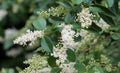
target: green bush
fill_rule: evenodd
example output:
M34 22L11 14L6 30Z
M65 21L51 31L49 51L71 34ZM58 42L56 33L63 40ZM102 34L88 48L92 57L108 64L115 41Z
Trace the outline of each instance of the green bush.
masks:
M120 39L120 18L119 20L120 12L120 1L118 0L98 0L100 1L94 0L46 0L48 1L40 0L36 0L30 3L29 2L31 1L27 0L24 3L28 4L28 8L29 7L33 5L33 9L31 11L35 13L28 19L26 19L28 20L22 19L26 21L26 24L21 31L17 35L12 38L13 42L12 43L20 45L26 47L29 49L32 47L34 54L32 58L25 61L24 62L24 63L29 65L27 68L26 66L24 70L18 69L19 73L119 73L120 71L120 45L119 47ZM13 18L13 22L15 21ZM1 70L4 71L4 69Z

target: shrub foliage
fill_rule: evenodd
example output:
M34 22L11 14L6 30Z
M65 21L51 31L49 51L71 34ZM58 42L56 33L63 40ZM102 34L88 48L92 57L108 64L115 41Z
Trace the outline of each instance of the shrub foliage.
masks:
M120 1L118 0L46 0L48 1L40 0L36 0L37 3L38 1L38 7L34 10L35 14L31 16L31 19L29 19L27 24L30 26L26 28L26 32L22 32L25 34L20 34L14 41L13 39L14 44L17 44L25 46L32 46L37 45L35 44L39 42L38 47L35 51L35 55L33 55L32 59L29 59L23 63L28 64L30 65L24 69L19 71L21 73L119 73L120 71L120 57L119 59L120 53L120 44L119 46L120 40Z

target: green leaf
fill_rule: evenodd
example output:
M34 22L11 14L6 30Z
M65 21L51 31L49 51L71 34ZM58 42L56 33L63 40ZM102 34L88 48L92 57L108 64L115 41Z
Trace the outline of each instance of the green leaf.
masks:
M56 58L52 56L49 56L48 60L48 64L52 67L57 67L56 62Z
M95 13L96 12L104 12L101 8L95 7L90 7L90 11Z
M120 30L120 26L118 24L117 26L111 27L110 26L110 30L115 31L119 31Z
M120 33L113 33L111 37L115 40L120 40Z
M65 19L64 19L66 23L69 23L73 21L73 17L72 16L69 12L65 17Z
M43 18L39 18L33 22L33 24L34 28L38 30L42 30L45 29L46 25L46 20Z
M12 68L2 68L0 72L1 73L15 73L15 70Z
M48 0L47 2L46 0L39 0L39 1L36 1L34 0L35 2L39 2L38 4L39 4L39 9L44 9L47 8L47 5L52 2L52 0ZM39 2L40 1L40 2ZM35 8L36 9L36 8Z
M13 44L13 40L9 40L5 41L4 46L5 51L6 50L10 48Z
M85 66L77 62L75 65L75 67L78 71L78 73L84 73L86 70Z
M90 6L92 7L96 7L94 8L99 9L99 11L110 16L116 16L114 13L107 8L103 6L95 4L95 5Z
M67 51L67 56L68 54L67 58L69 61L74 62L75 62L76 58L75 53L73 50L69 49Z
M90 31L96 32L100 32L102 29L94 23L92 23L92 24L89 28Z
M79 23L73 23L72 26L73 24L73 28L71 29L78 30L76 29L81 29L81 24Z
M61 69L58 67L53 67L50 73L59 73Z
M114 3L112 7L112 11L119 15L119 0L114 0Z
M6 73L15 73L14 69L10 68L11 69L6 69Z
M8 9L9 7L8 3L6 1L4 2L5 1L2 2L0 7L3 9Z
M66 1L63 2L61 1L59 2L58 3L66 8L71 10L71 5Z
M93 0L84 0L84 3L86 3L86 5L90 5L91 4Z
M45 51L42 47L40 47L38 48L33 52L45 52Z
M48 21L51 23L55 23L53 24L57 23L54 19L50 18L48 18Z
M53 46L53 44L50 38L49 37L45 37L41 39L41 47L47 52L52 52Z
M109 7L112 7L114 3L114 0L106 0Z
M93 69L89 69L89 73L95 73Z
M100 73L104 73L104 71L102 67L100 66L97 66L93 67L89 69L89 73L95 73L96 71L96 70Z
M115 24L112 18L102 13L99 13L100 17L102 17L104 21L108 23L108 24L114 26L112 25L116 25Z
M48 18L48 21L51 23L62 23L63 21L64 20L59 17L52 16L51 18Z
M103 44L106 46L108 46L112 40L110 39L106 39Z
M62 31L63 27L56 27L56 28L60 33Z
M96 66L93 68L95 72L96 68L99 72L100 73L104 73L104 72L103 68L99 66Z
M80 42L81 40L81 36L77 36L79 37L75 37L74 40L76 42Z
M85 0L71 0L73 4L80 4Z

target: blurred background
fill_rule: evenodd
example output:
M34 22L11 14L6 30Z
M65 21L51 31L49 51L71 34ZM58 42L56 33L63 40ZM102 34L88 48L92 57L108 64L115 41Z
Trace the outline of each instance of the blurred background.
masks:
M48 8L50 4L52 4L54 0L53 1L49 0L48 1L44 0L0 0L0 67L1 73L17 73L17 70L15 69L22 69L26 67L27 66L23 64L23 61L29 58L30 58L33 53L33 50L39 46L37 45L36 45L32 47L26 47L15 45L13 44L13 40L24 32L28 29L32 29L32 21L38 16L34 13L36 13L36 11L40 10L44 10Z

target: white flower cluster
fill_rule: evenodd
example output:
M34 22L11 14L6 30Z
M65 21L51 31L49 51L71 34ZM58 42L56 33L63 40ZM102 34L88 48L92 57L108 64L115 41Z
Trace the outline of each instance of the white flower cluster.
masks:
M88 8L84 8L81 12L77 13L77 22L78 20L81 24L81 27L86 28L88 28L91 24L92 26L92 20L94 16L92 13L91 14Z
M74 40L75 34L76 34L74 30L72 30L72 25L68 24L70 25L64 25L64 27L62 31L61 32L61 41L64 47L64 48L68 48L73 49L75 48L77 44ZM63 22L62 25L64 24Z
M7 15L7 11L5 10L0 10L0 21Z
M61 14L64 15L69 11L62 6L57 6L59 7L52 7L50 8L46 11L38 11L37 14L41 17L48 18L50 16L58 16L58 18Z
M82 47L86 44L95 44L93 43L97 42L97 36L95 34L84 29L81 29L80 32L75 33L78 34L75 36L81 36L82 39L81 40L79 43L78 47Z
M29 64L29 67L25 68L22 72L21 70L20 73L50 73L51 69L50 65L49 67L48 64L47 57L45 55L44 57L36 54L34 54L32 58L33 59L28 59L28 60L23 62L26 64Z
M46 67L44 68L39 70L39 73L50 73L51 69L50 67Z
M90 32L88 30L82 29L80 31L80 36L86 39L87 39L87 38L85 37L90 36ZM88 40L89 39L91 38L88 38ZM92 32L91 31L91 33L92 33Z
M101 18L99 21L93 21L100 27L101 27L102 30L107 31L109 29L110 25L108 24Z
M52 68L45 67L45 68L38 70L33 70L29 73L50 73L51 69Z
M71 62L67 64L63 64L59 67L62 68L63 68L61 72L59 73L77 73L77 71L74 66L75 64L75 62Z
M52 16L60 16L62 13L64 15L67 11L63 6L59 6L55 8L53 7L52 6L49 10L48 8L48 11Z
M51 15L50 14L48 11L40 11L42 12L37 12L37 15L38 13L40 17L47 18Z
M87 36L89 33L87 30L81 29L79 33L78 31L76 34L76 37L80 36L83 37Z
M64 63L67 59L67 55L66 51L68 48L74 50L72 49L76 48L77 43L74 41L75 33L74 29L73 31L72 29L72 25L68 24L70 25L66 25L63 23L59 26L64 28L62 29L61 34L61 39L60 44L59 44L55 47L53 49L53 53L51 55L55 57L58 57L60 59L56 60L56 62L59 66L60 63ZM60 46L61 45L63 46Z
M67 60L67 56L66 51L68 49L58 46L53 48L53 53L51 55L59 59L56 60L56 64L59 65L61 64L59 63L63 63Z
M14 40L14 44L24 45L22 46L27 45L28 42L30 46L31 45L34 44L37 39L38 38L42 38L44 35L44 31L33 31L35 32L28 30L27 31L27 32L21 36Z
M67 55L66 50L68 49L61 47L60 49L60 46L55 47L53 49L53 53L51 55L59 59L56 60L56 64L61 68L61 72L59 73L77 73L77 70L74 68L75 62L68 62L66 65L65 61L67 61Z
M66 25L63 23L59 26L63 27L62 31L61 32L61 38L60 42L57 46L53 48L53 53L51 53L51 55L59 59L56 60L56 64L62 69L60 73L76 73L76 69L74 67L75 63L73 62L69 62L67 59L67 55L66 50L67 52L68 48L73 50L76 46L77 44L74 40L75 35L75 31L72 30L72 25L68 24L70 25ZM67 61L68 61L68 63L64 63Z

